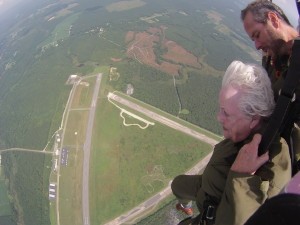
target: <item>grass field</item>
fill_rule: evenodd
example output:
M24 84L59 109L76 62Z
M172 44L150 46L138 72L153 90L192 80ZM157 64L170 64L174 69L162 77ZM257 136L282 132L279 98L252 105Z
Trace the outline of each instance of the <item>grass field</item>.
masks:
M174 176L191 167L210 151L212 147L195 139L158 123L144 130L136 126L124 127L123 120L120 116L120 110L112 104L108 102L106 98L101 98L98 107L97 119L95 125L93 137L93 145L91 158L90 181L90 215L92 224L100 224L121 214L132 208L164 188ZM134 123L134 119L130 117L130 123Z
M60 183L60 218L61 224L67 224L82 225L82 206L81 202L82 198L82 176L83 154L83 147L85 139L85 135L88 118L88 114L94 87L95 77L90 77L92 78L83 79L81 84L77 86L71 106L64 137L64 148L68 149L68 162L67 166L61 166L60 172L61 176Z
M140 7L146 4L146 3L140 0L129 0L125 1L121 1L114 3L111 4L106 7L107 11L111 12L118 11L130 10L131 9Z

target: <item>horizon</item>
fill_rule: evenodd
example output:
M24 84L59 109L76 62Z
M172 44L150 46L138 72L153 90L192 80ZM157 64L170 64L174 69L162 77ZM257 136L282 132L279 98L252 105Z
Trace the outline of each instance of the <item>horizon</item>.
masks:
M292 20L292 24L297 26L298 20L298 14L295 1L293 0L273 0L273 2L283 9L283 10L287 15L290 20ZM17 3L23 2L20 0L0 0L0 15L7 10L19 4ZM252 1L247 1L250 2Z

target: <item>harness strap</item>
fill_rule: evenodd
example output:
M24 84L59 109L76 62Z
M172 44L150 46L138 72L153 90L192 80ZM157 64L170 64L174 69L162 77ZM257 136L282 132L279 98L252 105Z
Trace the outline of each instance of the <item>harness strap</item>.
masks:
M300 0L296 0L296 4L298 11L299 16L300 14Z
M298 20L298 31L300 34L300 0L295 0L298 12L299 17Z
M300 72L300 65L297 61L300 57L300 39L298 38L294 40L294 41L290 63L284 83L284 84L279 97L276 104L275 109L271 117L263 134L261 142L259 146L259 156L266 152L269 148L276 135L281 133L289 124L287 124L289 120L289 114L291 111L291 106L294 101L296 97L295 92L296 89L299 84ZM293 157L293 151L290 157ZM289 140L286 141L289 142ZM294 160L294 158L291 159Z
M205 193L205 199L203 203L203 212L201 212L201 217L200 224L211 225L209 224L214 224L216 216L216 212L219 201L217 198L212 196L207 193Z

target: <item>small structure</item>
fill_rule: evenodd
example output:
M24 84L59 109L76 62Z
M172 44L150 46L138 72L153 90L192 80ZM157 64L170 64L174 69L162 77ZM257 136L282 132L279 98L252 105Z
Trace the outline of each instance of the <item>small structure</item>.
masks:
M49 200L54 200L56 197L56 184L52 183L50 183L49 186Z
M127 84L126 94L128 95L132 95L134 93L134 89L132 84Z
M56 141L59 143L61 139L60 140L60 136L58 132L56 135Z
M64 148L63 147L61 154L61 165L63 166L67 166L68 164L68 151L69 153L68 149Z
M80 85L82 85L86 87L89 87L90 84L87 82L80 82Z
M70 75L66 83L67 85L71 85L78 81L80 78L80 76L73 74L74 75Z
M58 159L55 159L53 165L53 171L57 171L58 161Z

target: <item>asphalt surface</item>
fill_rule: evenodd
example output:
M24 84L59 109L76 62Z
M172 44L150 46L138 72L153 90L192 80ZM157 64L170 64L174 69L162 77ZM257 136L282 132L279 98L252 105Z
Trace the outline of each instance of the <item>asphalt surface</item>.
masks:
M90 225L89 206L89 168L90 152L92 136L93 127L96 108L98 95L100 87L101 82L102 74L98 74L94 90L89 114L88 123L86 134L86 139L83 147L84 153L83 168L82 199L82 209L83 221L83 225Z

